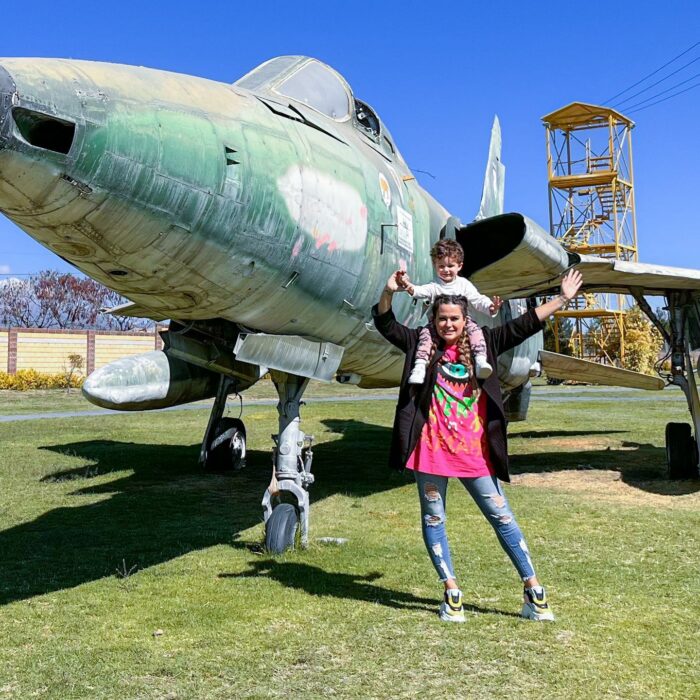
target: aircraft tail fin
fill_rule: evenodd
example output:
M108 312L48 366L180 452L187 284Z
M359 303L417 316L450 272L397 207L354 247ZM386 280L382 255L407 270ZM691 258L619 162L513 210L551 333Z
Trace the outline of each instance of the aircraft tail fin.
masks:
M500 124L497 116L495 116L492 127L488 159L486 168L480 208L474 220L481 220L486 218L503 214L504 210L505 168L501 161L501 145L502 145Z

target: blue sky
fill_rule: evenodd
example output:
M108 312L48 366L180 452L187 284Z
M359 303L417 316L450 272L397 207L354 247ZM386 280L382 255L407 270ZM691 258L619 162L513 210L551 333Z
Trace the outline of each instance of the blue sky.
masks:
M633 8L593 1L585 5L502 2L486 8L486 3L385 1L373 3L321 2L185 2L153 3L128 0L110 4L68 5L39 0L29 6L14 3L3 5L2 55L64 57L141 65L231 82L264 60L282 54L309 54L330 64L346 77L358 97L371 104L384 120L410 166L433 174L419 176L420 183L454 214L470 221L478 208L491 123L497 112L503 129L503 159L506 166L506 210L523 212L548 227L545 139L540 117L572 101L602 102L642 78L700 40L700 6L693 2L635 2ZM631 116L637 123L633 136L640 260L662 264L700 268L700 251L695 209L698 185L700 87ZM72 269L0 216L0 273L22 274L45 269ZM642 96L640 100L700 72L700 60ZM700 45L650 80L656 80L700 55Z

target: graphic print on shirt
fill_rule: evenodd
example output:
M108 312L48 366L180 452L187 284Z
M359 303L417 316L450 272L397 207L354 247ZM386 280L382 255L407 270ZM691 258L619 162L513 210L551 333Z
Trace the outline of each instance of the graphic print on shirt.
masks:
M477 411L476 397L473 393L468 369L461 363L448 361L439 364L437 380L434 389L434 395L429 416L430 430L429 448L435 450L444 450L453 456L462 452L471 453L480 453L481 436L483 432L483 426Z

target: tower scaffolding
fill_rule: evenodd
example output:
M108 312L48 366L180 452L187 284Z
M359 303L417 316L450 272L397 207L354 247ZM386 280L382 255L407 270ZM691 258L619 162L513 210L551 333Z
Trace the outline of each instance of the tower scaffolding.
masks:
M567 250L581 254L628 261L638 261L633 178L631 133L634 123L614 109L578 102L574 102L542 118L546 131L550 232ZM561 352L561 344L566 342L573 356L610 364L624 363L624 315L631 305L627 297L619 294L583 294L572 301L569 308L554 314L554 337L557 352ZM562 337L566 318L572 321L569 337Z

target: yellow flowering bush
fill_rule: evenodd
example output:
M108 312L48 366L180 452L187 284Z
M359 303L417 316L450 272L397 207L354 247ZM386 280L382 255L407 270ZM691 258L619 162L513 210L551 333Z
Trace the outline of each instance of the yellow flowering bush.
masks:
M654 367L663 344L663 340L659 332L647 319L640 309L635 306L624 316L625 350L625 358L624 365L626 369L648 374L654 374Z
M68 380L65 374L52 374L39 372L33 369L18 370L14 375L3 372L0 372L0 389L11 390L24 391L36 389L68 389ZM75 375L70 378L70 388L80 388L84 381L84 376Z

